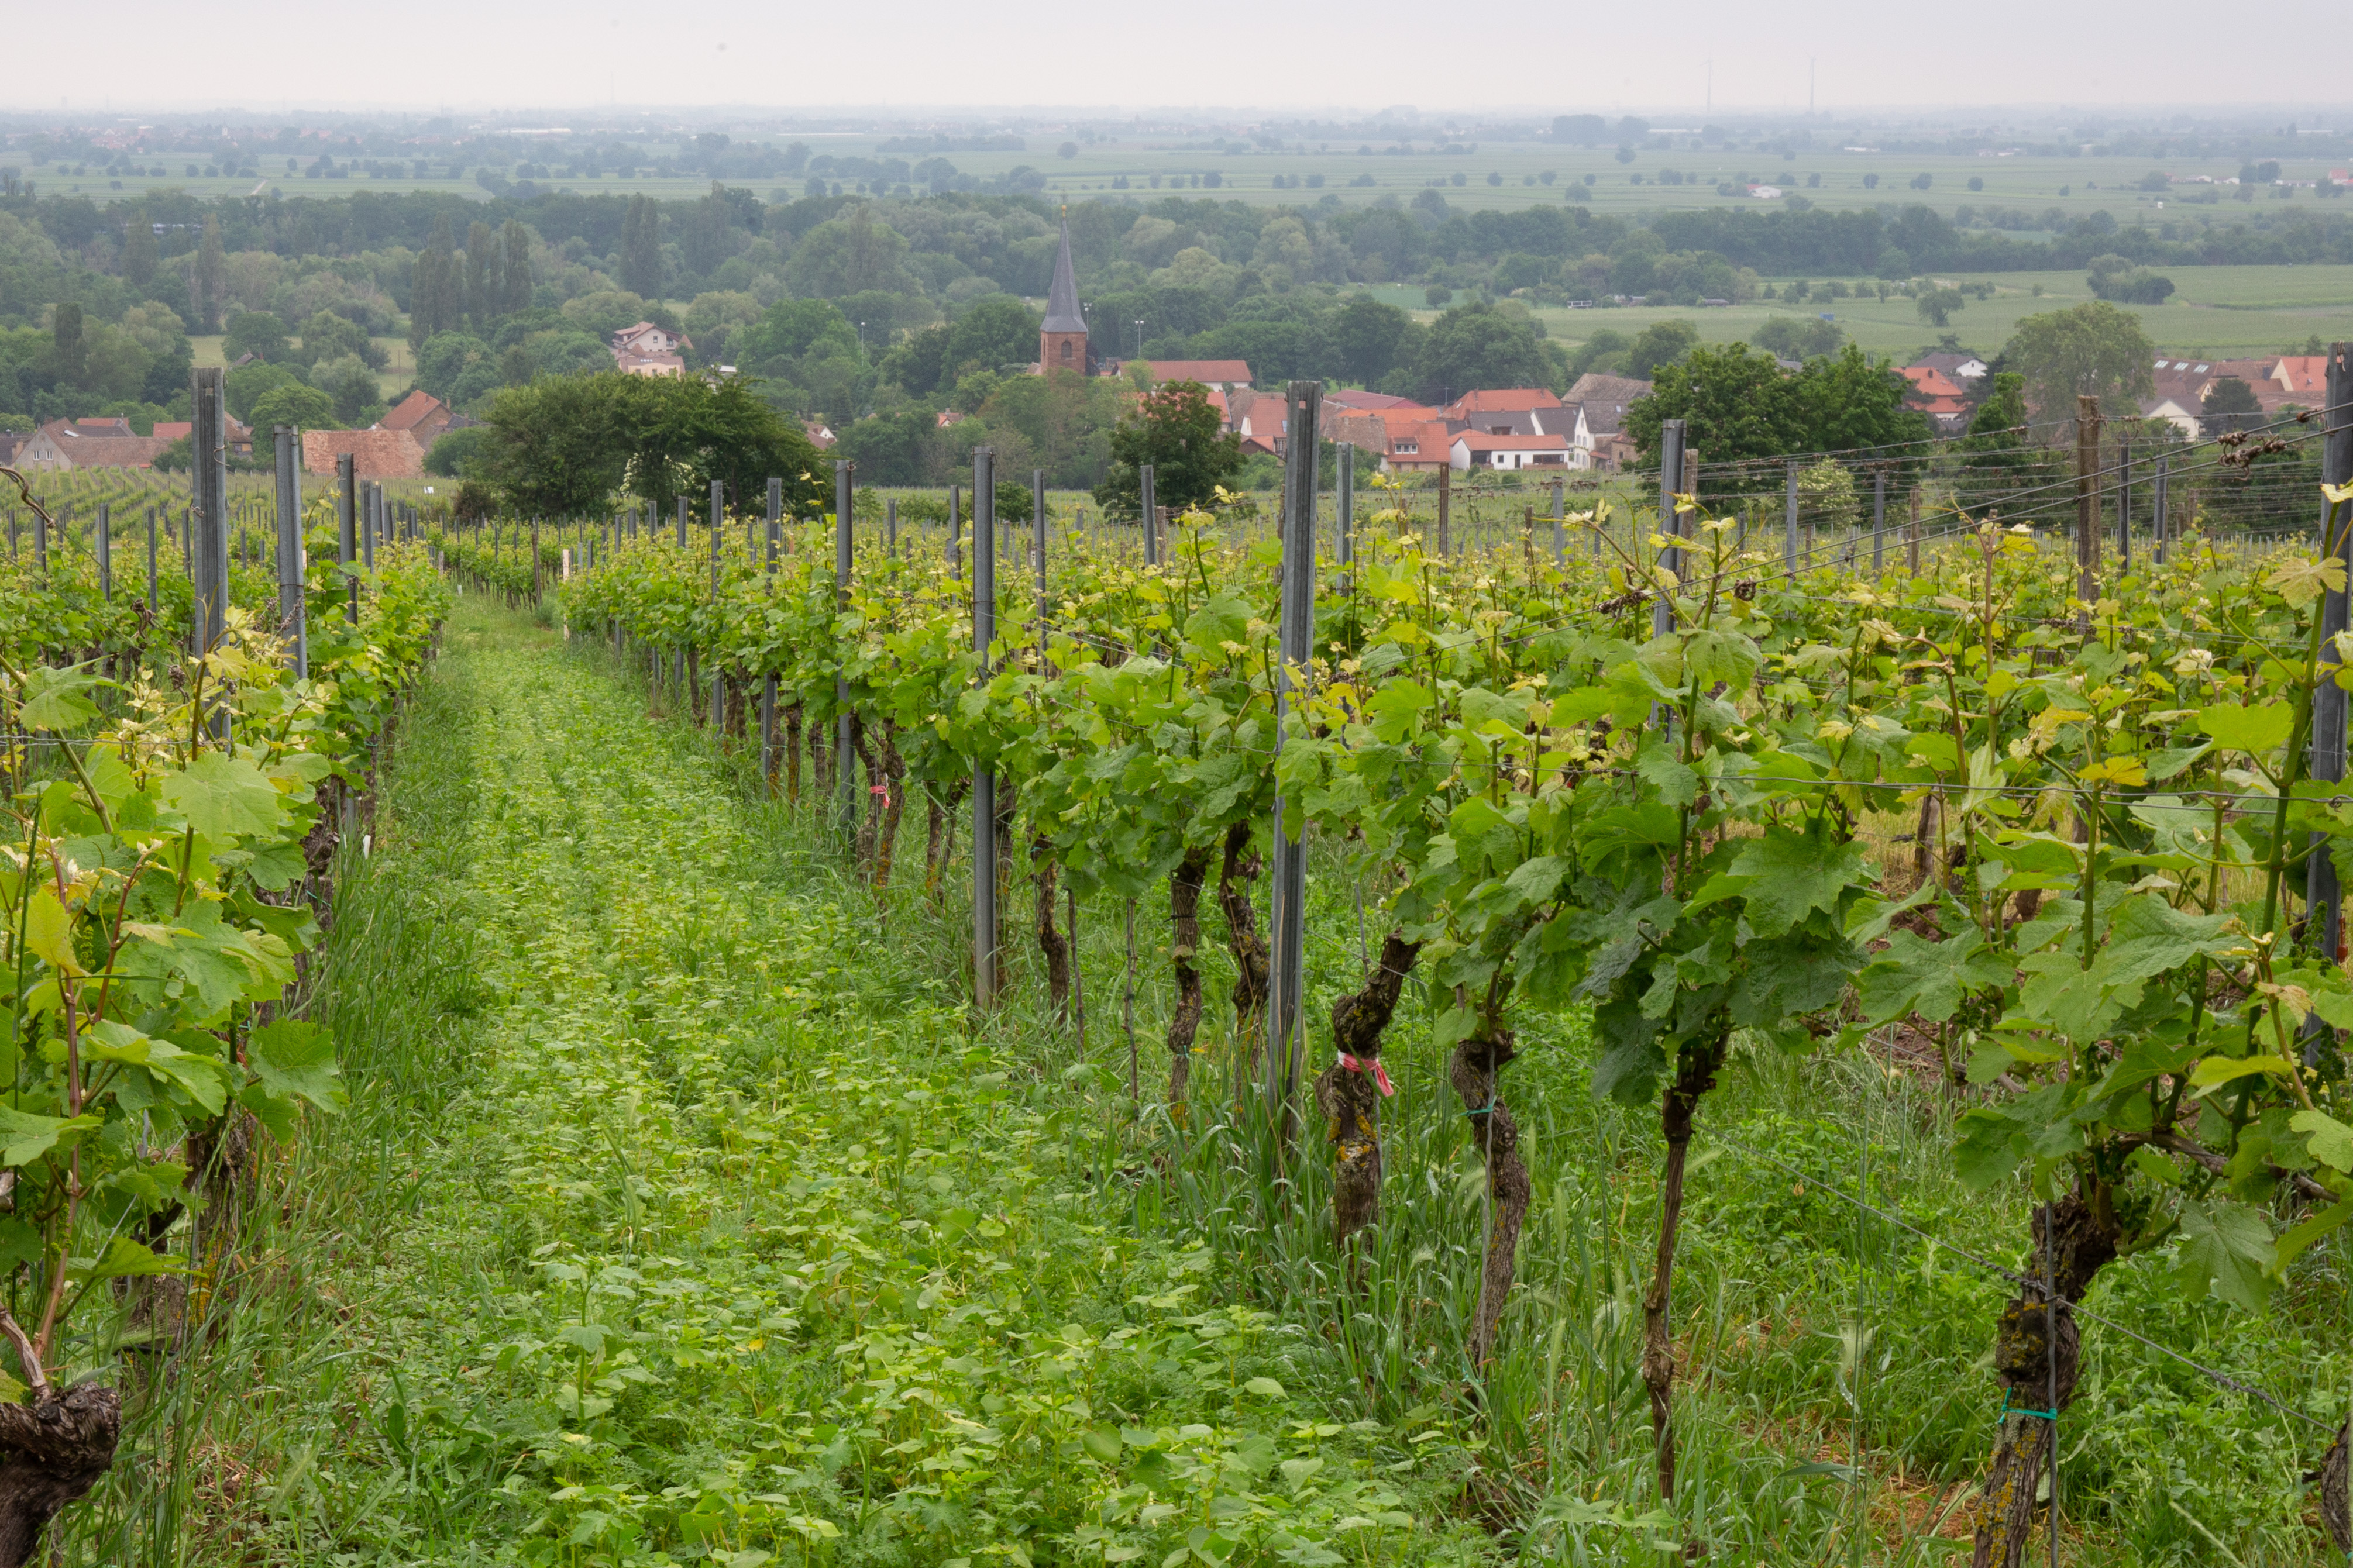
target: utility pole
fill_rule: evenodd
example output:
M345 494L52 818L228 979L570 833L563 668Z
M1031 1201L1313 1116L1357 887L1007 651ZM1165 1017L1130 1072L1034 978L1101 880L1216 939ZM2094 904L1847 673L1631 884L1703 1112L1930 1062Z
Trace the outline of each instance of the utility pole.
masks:
M1279 666L1276 683L1276 748L1278 755L1285 743L1293 671L1305 668L1313 654L1316 570L1315 523L1319 467L1320 381L1292 382L1286 391L1288 443L1280 586ZM1271 1025L1275 1048L1268 1058L1268 1097L1286 1147L1296 1129L1295 1098L1304 1062L1303 1036L1300 1027L1303 975L1304 836L1294 836L1285 826L1284 802L1279 791L1275 803L1271 936Z
M974 985L976 1006L985 1011L994 1009L997 1001L998 925L997 901L996 778L992 768L976 768L972 778L973 829ZM994 450L983 446L974 450L973 497L974 545L972 611L974 650L980 662L976 679L987 681L989 651L995 637Z

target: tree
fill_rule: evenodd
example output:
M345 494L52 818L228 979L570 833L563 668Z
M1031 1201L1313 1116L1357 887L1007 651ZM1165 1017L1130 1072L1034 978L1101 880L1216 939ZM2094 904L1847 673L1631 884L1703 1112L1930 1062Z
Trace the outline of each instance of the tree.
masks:
M1656 322L1635 336L1628 351L1626 374L1635 379L1652 380L1659 370L1689 353L1700 342L1698 331L1687 322L1675 321Z
M477 425L445 431L433 444L423 460L426 472L438 476L457 479L472 479L488 447L496 437L491 426Z
M1194 381L1170 381L1142 395L1110 433L1111 468L1093 497L1108 516L1133 520L1140 517L1140 466L1154 466L1155 503L1179 509L1201 506L1212 500L1217 487L1231 479L1242 466L1239 437L1223 432L1218 410L1209 403L1207 387Z
M1551 387L1556 368L1532 322L1515 309L1510 312L1482 301L1446 310L1430 327L1412 371L1420 401L1436 405L1476 388Z
M833 299L873 289L905 294L919 291L902 264L907 242L895 229L878 220L871 204L860 204L846 216L818 225L795 247L786 266L787 278L797 293L810 298Z
M293 358L290 338L281 319L269 311L241 311L227 318L222 348L224 357L232 363L249 355L256 360L269 363L284 363Z
M335 418L345 428L361 427L372 422L370 411L381 407L379 383L375 374L358 358L348 355L322 362L313 367L311 384L332 401Z
M1992 385L1975 412L1967 433L1957 445L1960 462L1955 479L1957 502L1967 511L1975 512L1997 506L2004 495L2040 489L2057 477L2061 465L2049 452L2033 442L2021 374L2003 371L1993 375Z
M322 429L333 426L337 419L333 401L325 392L297 383L280 386L258 398L251 408L247 421L258 431L266 431L281 425L299 429Z
M616 405L615 423L625 447L628 486L660 515L668 515L679 494L705 495L712 480L721 481L735 505L749 506L765 496L767 479L782 478L788 510L821 508L831 494L830 479L818 476L828 468L798 424L785 419L755 393L752 378L736 376L710 381L698 377L655 378L625 376L612 372L582 379L602 385Z
M495 316L500 313L493 295L499 282L493 270L497 264L492 229L488 224L477 221L470 226L465 248L466 293L465 314L474 332L487 333Z
M626 472L632 447L621 415L623 390L612 384L629 378L610 373L596 376L553 377L500 392L484 411L484 427L490 433L478 458L478 469L500 489L512 510L526 515L559 518L581 517L603 510Z
M1655 463L1663 420L1679 417L1686 421L1686 442L1714 462L1876 447L1902 448L1927 436L1926 417L1904 406L1907 384L1884 366L1871 362L1851 342L1840 355L1814 359L1795 374L1781 372L1772 359L1738 343L1702 346L1658 373L1652 394L1628 407L1625 427L1648 462Z
M346 356L354 358L379 369L384 356L358 325L326 310L317 311L302 324L300 359L313 364Z
M417 346L437 334L460 328L465 307L465 277L456 258L452 226L446 212L436 218L426 249L418 256L412 270L410 342Z
M122 277L136 287L143 289L153 280L158 263L158 248L152 225L142 216L126 224L120 265Z
M2225 432L2248 430L2262 422L2262 406L2249 383L2237 376L2221 376L2206 389L2200 404L2200 434L2211 438Z
M77 302L65 301L58 304L53 310L52 337L58 377L60 384L75 390L82 390L87 377L89 355L84 335L83 308Z
M1332 314L1331 339L1338 357L1335 368L1343 377L1369 385L1388 375L1401 361L1400 350L1408 344L1411 319L1404 310L1361 293L1348 296Z
M269 394L285 386L304 384L300 372L281 364L259 363L228 370L224 378L224 403L230 416L251 425L253 408Z
M619 260L623 289L649 300L659 299L662 291L662 259L659 236L660 212L653 198L642 195L630 197L622 220Z
M1915 308L1919 316L1939 329L1948 326L1951 316L1964 308L1965 297L1958 289L1939 287L1922 290L1915 298Z
M2093 395L2116 405L2150 395L2155 349L2136 317L2106 301L2094 300L2063 310L2043 313L2022 320L2001 353L2002 363L2021 374L2026 402L2039 419L2073 421L2077 395Z
M529 235L519 219L511 217L503 228L501 247L503 262L503 275L501 285L501 308L503 313L511 315L531 310L533 289Z
M200 332L210 333L219 331L219 309L226 267L226 256L217 214L206 214L195 263L190 273L193 310Z
M1802 361L1837 353L1844 338L1844 331L1834 322L1813 317L1776 316L1758 329L1750 341L1756 346L1779 358Z

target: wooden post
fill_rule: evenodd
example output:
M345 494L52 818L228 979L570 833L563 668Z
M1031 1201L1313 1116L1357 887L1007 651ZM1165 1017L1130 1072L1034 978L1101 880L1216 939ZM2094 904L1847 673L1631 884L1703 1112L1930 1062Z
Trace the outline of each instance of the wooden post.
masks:
M762 776L768 795L775 796L780 765L780 748L777 726L778 680L775 671L764 675L761 702ZM771 477L767 481L765 517L765 570L772 581L776 568L778 523L782 508L782 478Z
M1036 639L1042 658L1048 637L1047 555L1047 511L1045 469L1036 468L1032 477L1032 536L1036 616Z
M1565 508L1565 481L1556 479L1551 486L1552 514L1552 538L1554 563L1556 569L1565 570L1566 560Z
M1315 522L1319 473L1320 381L1293 381L1288 387L1285 508L1282 521L1275 744L1278 754L1285 742L1293 670L1304 668L1313 656L1316 574ZM1271 1034L1275 1047L1267 1060L1267 1094L1286 1143L1296 1129L1296 1095L1305 1065L1303 1013L1305 853L1303 836L1293 836L1284 825L1284 802L1278 790L1274 809L1274 855L1271 920Z
M1874 467L1873 544L1872 565L1874 581L1883 573L1883 563L1887 479L1887 471L1883 464Z
M535 517L532 520L529 544L532 571L532 598L535 607L541 604L543 596L543 585L541 558L541 521Z
M1680 418L1662 421L1657 523L1657 533L1671 538L1678 536L1679 525L1675 511L1676 487L1684 475L1686 423ZM1657 585L1651 623L1654 637L1671 631L1674 626L1673 588ZM1681 549L1672 544L1662 548L1658 563L1680 580L1683 563Z
M837 673L837 747L835 766L840 829L846 846L854 845L857 824L856 761L847 676ZM835 594L837 612L846 615L850 606L854 531L854 464L847 460L836 460Z
M1798 538L1799 506L1799 472L1798 461L1788 461L1786 473L1785 568L1788 579L1793 584L1798 569Z
M224 372L217 366L193 371L191 464L192 492L188 556L195 597L191 633L193 650L200 654L211 650L221 636L227 602L227 528L225 482L225 409Z
M2101 517L2099 474L2100 411L2097 397L2081 395L2078 398L2076 556L2078 568L2077 598L2083 606L2078 615L2079 629L2089 631L2093 608L2100 595Z
M382 503L381 486L371 480L364 486L361 521L361 563L364 571L373 572L375 547L379 525Z
M2327 355L2322 451L2322 480L2333 486L2353 482L2353 343L2337 342ZM2333 966L2344 951L2342 892L2335 864L2321 833L2315 832L2307 862L2307 913L2306 946ZM2348 694L2329 673L2322 676L2314 694L2312 778L2340 784L2346 776L2348 709ZM2326 592L2321 608L2322 659L2325 667L2342 664L2334 638L2348 626L2348 595L2342 589ZM2353 562L2353 508L2339 522L2338 536L2328 538L2329 510L2323 507L2323 554ZM2307 1065L2317 1065L2322 1037L2334 1035L2315 1014L2306 1032L2304 1056Z
M101 502L97 510L96 555L101 599L111 603L111 504Z
M675 498L676 516L675 522L677 545L682 550L688 545L688 500L681 492Z
M971 784L973 809L973 960L976 1005L984 1010L993 1009L997 1001L998 932L996 866L997 858L996 780L993 771L983 767L975 771ZM989 650L995 637L995 542L993 449L981 446L974 451L973 496L974 544L972 611L974 650L981 662L976 679L987 680Z
M897 525L896 500L894 497L886 501L885 533L886 558L895 559Z
M2155 563L2161 566L2167 563L2169 525L2168 501L2169 453L2161 448L2157 457L2152 483L2152 544Z
M158 525L156 509L149 507L146 515L147 535L146 565L147 569L146 606L151 617L157 613L158 598Z
M1139 465L1139 521L1144 536L1144 553L1146 565L1157 564L1159 561L1159 533L1155 506L1155 471L1154 464Z
M1351 442L1341 442L1336 450L1335 542L1335 560L1340 571L1340 591L1344 595L1351 593L1354 556L1353 470L1356 447Z
M2130 527L2132 454L2130 439L2120 438L2118 449L2117 492L2117 514L2120 563L2123 569L2128 571L2131 563L2131 531Z
M277 547L280 623L290 631L290 666L298 679L307 679L307 634L302 551L301 471L297 458L299 438L295 431L284 425L274 427L278 513Z
M34 532L35 547L35 562L37 573L46 577L47 567L48 542L48 519L44 512L36 510Z
M711 570L712 603L716 604L721 589L725 485L723 480L713 479L710 481ZM725 673L718 659L714 657L712 676L710 717L713 735L723 742L725 734L724 710Z
M951 486L948 505L946 554L952 579L962 579L961 486Z
M1437 553L1442 558L1450 554L1451 492L1451 450L1446 453L1438 473L1439 485L1437 502Z
M1919 574L1922 538L1921 504L1921 492L1915 484L1909 496L1909 518L1907 532L1908 564L1909 574L1915 578Z

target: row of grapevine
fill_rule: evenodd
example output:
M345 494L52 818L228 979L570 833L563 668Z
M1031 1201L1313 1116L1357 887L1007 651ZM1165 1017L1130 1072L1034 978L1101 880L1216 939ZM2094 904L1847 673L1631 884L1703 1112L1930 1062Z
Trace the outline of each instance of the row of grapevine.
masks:
M763 746L775 787L835 813L869 877L889 879L906 805L923 806L926 887L944 890L959 805L993 777L998 901L1027 879L1053 1005L1066 1006L1070 967L1054 891L1141 900L1166 885L1171 984L1166 1104L1181 1130L1205 1000L1198 965L1205 895L1226 918L1240 1082L1279 1161L1306 1093L1330 1127L1334 1235L1344 1255L1379 1214L1381 1039L1410 973L1451 1000L1437 1026L1447 1072L1486 1165L1492 1217L1467 1358L1483 1365L1512 1315L1515 1238L1531 1188L1505 1083L1527 1009L1590 1009L1595 1094L1655 1109L1665 1145L1656 1267L1641 1300L1662 1497L1674 1497L1672 1279L1689 1147L1731 1049L1878 1050L1894 1036L1929 1044L1962 1114L1952 1156L1973 1184L2027 1180L2038 1198L2015 1297L1990 1331L2007 1400L1976 1521L1980 1562L2018 1563L2081 1358L2074 1303L2115 1258L2173 1247L2187 1289L2256 1310L2307 1250L2353 1215L2353 1109L2336 1029L2353 1026L2353 985L2299 910L2309 860L2347 845L2353 809L2306 774L2315 693L2336 678L2320 608L2344 584L2333 552L2288 551L2243 564L2191 532L2162 562L2107 560L2093 602L2078 600L2077 566L2025 527L1977 526L1932 548L1918 576L1785 567L1684 498L1673 539L1573 519L1603 549L1434 555L1398 510L1366 518L1351 561L1317 563L1313 657L1287 669L1278 656L1280 551L1265 542L1228 542L1214 512L1178 518L1161 565L1084 531L1058 539L1041 580L999 581L991 643L974 647L972 592L955 552L864 543L845 586L819 524L785 524L781 551L722 530L690 543L605 531L562 599L574 635L604 637L722 732ZM1311 835L1372 900L1366 964L1331 1012L1327 1064L1312 1074L1299 1033L1269 1028L1270 958L1252 898L1281 804L1282 832ZM517 560L512 527L501 546L473 531L438 540L453 566L518 595L553 575ZM1899 811L1913 828L1910 861L1870 853L1873 825ZM2328 528L2342 532L2348 497L2329 491Z
M190 1344L206 1302L236 1290L237 1207L269 1142L293 1139L303 1107L330 1114L343 1103L332 1040L287 1007L318 946L338 841L365 807L376 750L432 648L446 592L421 549L381 556L354 616L336 553L332 507L311 509L308 677L291 674L274 574L262 563L232 570L226 632L215 646L191 653L189 576L175 541L167 542L152 600L142 581L102 584L87 547L0 565L0 758L5 758L11 855L0 872L7 948L6 1139L0 1150L0 1252L9 1262L0 1319L22 1374L1 1386L0 1564L32 1561L49 1519L87 1492L114 1463L126 1395L103 1376L142 1346L173 1352Z

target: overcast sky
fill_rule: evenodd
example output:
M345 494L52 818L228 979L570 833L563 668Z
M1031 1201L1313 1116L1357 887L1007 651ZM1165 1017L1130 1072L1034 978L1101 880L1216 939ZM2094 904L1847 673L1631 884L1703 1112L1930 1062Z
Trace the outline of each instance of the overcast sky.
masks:
M2329 66L2353 39L2353 20L2335 0L2277 0L2245 16L2180 0L2099 5L2002 0L1942 5L1734 0L1586 6L1435 6L1409 0L1163 7L1050 0L895 0L818 5L720 0L672 6L518 0L392 7L255 0L213 11L155 0L116 0L101 9L26 5L8 23L9 55L28 69L8 72L0 104L19 112L211 107L511 109L696 104L823 109L835 106L1071 106L1135 112L1168 105L1314 110L1413 104L1427 111L1699 110L1710 91L1716 109L1804 110L1813 64L1820 108L1979 105L2248 106L2314 127L2313 105L2353 98L2329 87Z

